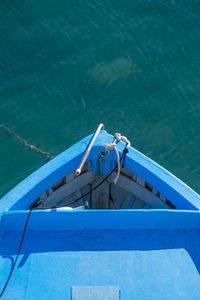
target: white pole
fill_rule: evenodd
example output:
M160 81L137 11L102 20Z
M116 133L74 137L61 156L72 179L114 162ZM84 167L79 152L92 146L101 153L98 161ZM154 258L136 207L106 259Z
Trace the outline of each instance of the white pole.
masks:
M98 127L95 133L94 134L92 139L86 151L85 152L81 161L78 168L76 169L75 174L75 175L79 176L81 172L86 160L87 160L88 157L90 153L90 151L100 131L104 129L104 125L102 122Z

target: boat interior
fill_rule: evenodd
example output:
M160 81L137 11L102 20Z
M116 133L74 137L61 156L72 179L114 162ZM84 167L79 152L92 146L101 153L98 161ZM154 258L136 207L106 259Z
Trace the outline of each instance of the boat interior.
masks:
M141 178L137 176L129 170L125 168L121 168L119 178L116 184L113 183L113 179L116 175L116 171L106 179L105 176L98 176L91 173L89 163L86 163L82 172L79 176L76 176L74 171L56 183L31 204L27 209L33 208L38 209L52 208L69 210L72 209L176 209L173 203L148 183Z

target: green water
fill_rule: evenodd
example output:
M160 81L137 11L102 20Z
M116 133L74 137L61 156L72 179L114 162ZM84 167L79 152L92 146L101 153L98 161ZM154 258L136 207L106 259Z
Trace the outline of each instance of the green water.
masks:
M132 145L168 169L200 193L200 22L200 0L182 1L113 1L76 1L68 0L48 1L30 1L2 0L0 6L0 123L4 124L30 143L55 156L83 137L94 131L99 123L103 122L110 133L121 132L131 140ZM0 132L0 196L2 196L24 178L46 162L45 157L27 148L14 137L9 135L1 127Z

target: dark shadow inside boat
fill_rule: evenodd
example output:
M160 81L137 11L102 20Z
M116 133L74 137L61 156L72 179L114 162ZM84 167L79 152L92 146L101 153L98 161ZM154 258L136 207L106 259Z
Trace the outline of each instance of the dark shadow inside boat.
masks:
M153 251L155 255L161 251L171 258L172 263L177 263L172 259L176 260L177 251L179 251L188 257L195 266L200 274L200 258L199 253L200 235L200 231L191 229L183 230L152 230L148 229L146 230L89 230L81 231L77 230L49 231L28 231L22 247L18 267L19 268L25 264L27 259L32 255L52 254L58 256L66 256L73 252L78 255L78 253L87 251L92 253L102 252L106 255L110 252L117 252L122 254L120 255L128 255L129 251L132 253L137 252L145 253ZM10 259L17 253L21 232L7 232L2 239L1 237L0 255L4 258L6 257Z
M90 171L89 166L87 163L82 173L78 177L72 172L55 184L32 203L27 209L34 208L42 209L49 208L64 207L71 209L176 209L173 201L168 199L163 195L154 187L140 177L125 168L121 169L119 177L116 184L112 183L116 176L116 172L107 178L105 176L95 175Z

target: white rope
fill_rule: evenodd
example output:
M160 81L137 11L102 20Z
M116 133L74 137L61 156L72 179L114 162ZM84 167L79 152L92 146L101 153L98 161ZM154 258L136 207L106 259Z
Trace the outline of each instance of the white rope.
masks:
M114 144L114 149L116 153L117 157L117 163L118 165L116 177L114 178L113 183L116 184L119 178L120 172L120 160L118 151L115 145Z
M105 146L106 151L109 151L114 149L116 153L117 157L117 172L116 176L113 181L114 184L116 184L119 178L120 172L120 160L118 151L116 147L116 142L118 141L122 141L126 143L126 147L127 149L129 148L131 144L129 140L124 136L120 136L122 135L119 133L115 133L114 138L115 136L115 141L114 139L113 143L109 144L110 145Z
M130 141L124 136L123 136L119 133L115 133L115 135L114 135L116 140L120 141L120 140L126 143L127 144L126 148L129 148L131 145Z

